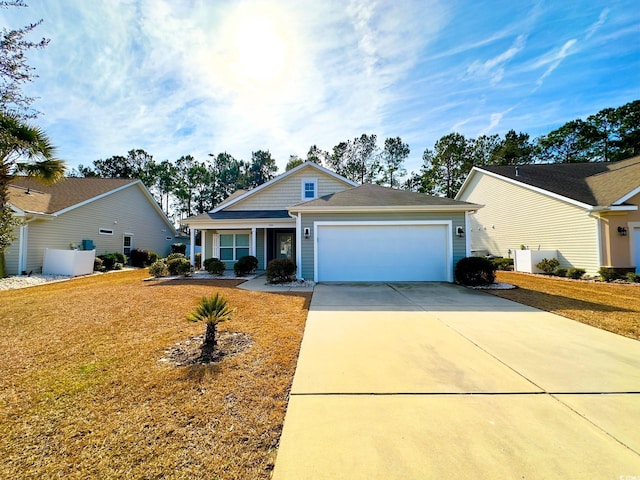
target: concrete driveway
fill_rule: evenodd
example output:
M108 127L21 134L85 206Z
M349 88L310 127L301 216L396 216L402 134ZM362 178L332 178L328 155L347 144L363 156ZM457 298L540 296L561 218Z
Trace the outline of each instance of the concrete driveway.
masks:
M289 403L273 478L277 480L312 479L382 479L477 478L496 479L604 478L640 480L640 342L480 292L449 284L320 284L315 287Z

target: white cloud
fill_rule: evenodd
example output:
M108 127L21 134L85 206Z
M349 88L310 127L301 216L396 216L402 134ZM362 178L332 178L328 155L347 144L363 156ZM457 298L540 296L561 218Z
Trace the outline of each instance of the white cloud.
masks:
M482 78L489 78L492 85L499 83L503 78L505 70L505 65L514 58L517 54L523 50L526 42L526 37L523 35L519 35L508 49L502 53L484 62L475 61L467 68L467 75Z
M562 62L566 57L570 55L570 51L577 41L576 39L571 39L564 43L560 50L549 53L536 62L536 67L541 67L546 65L547 67L544 73L537 81L537 86L541 86L544 81Z

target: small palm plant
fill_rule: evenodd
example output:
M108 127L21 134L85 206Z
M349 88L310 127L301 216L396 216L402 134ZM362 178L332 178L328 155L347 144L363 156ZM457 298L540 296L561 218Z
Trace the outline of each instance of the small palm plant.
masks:
M206 330L205 335L201 349L201 359L205 362L210 362L213 358L213 354L217 345L216 334L217 324L231 319L233 311L229 306L227 300L217 293L214 296L202 298L194 311L187 316L187 320L196 322L201 321L206 321Z

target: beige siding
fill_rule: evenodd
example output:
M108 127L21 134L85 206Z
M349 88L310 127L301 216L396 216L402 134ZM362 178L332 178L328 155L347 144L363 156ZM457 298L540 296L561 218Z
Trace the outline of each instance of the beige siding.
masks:
M124 233L133 234L133 248L148 249L164 256L170 253L171 245L175 240L169 227L158 213L138 186L132 186L96 201L90 203L48 220L36 220L28 223L28 255L26 271L41 272L45 248L70 248L71 242L80 246L83 239L93 240L97 256L106 253L123 251L123 237ZM99 235L99 228L113 229L113 235ZM18 250L17 240L10 248Z
M350 188L351 186L334 177L319 171L314 168L305 168L277 182L257 193L227 208L226 210L284 210L288 207L303 201L302 196L302 180L307 179L316 178L318 187L318 196L323 196Z
M597 219L587 213L585 209L481 173L477 172L459 199L465 201L486 205L470 216L471 238L471 248L475 251L485 251L490 254L507 257L509 250L513 251L523 245L531 249L558 250L561 266L583 268L592 274L596 273L599 267L597 231L598 227Z
M616 211L601 213L602 265L622 268L627 268L636 267L636 261L632 254L633 243L632 226L640 222L640 211ZM626 201L625 204L636 205L640 205L640 193ZM627 232L627 236L622 236L618 231L619 227L626 228Z
M15 238L14 243L9 246L5 253L5 258L7 271L9 275L14 275L18 274L19 256L20 227L14 229L13 235Z

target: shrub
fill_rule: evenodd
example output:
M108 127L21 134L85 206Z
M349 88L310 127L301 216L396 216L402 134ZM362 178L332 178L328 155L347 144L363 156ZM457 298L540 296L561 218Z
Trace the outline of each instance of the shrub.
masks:
M640 283L640 274L632 272L628 272L626 276L627 281L631 283Z
M222 275L226 268L225 264L217 258L209 258L204 261L204 267L207 272L213 274L218 275Z
M600 276L604 281L609 282L610 282L614 280L620 279L621 277L620 273L615 270L614 268L608 267L601 267L598 272Z
M122 263L118 262L116 262L113 267L113 270L122 270L124 266L123 265Z
M143 249L135 249L130 252L130 256L131 264L134 267L142 268L150 264L150 251Z
M106 270L113 270L114 266L118 261L118 259L115 254L111 253L107 254L103 254L98 257L102 262L103 268Z
M577 280L582 278L585 274L586 272L584 269L580 268L569 268L567 272L567 277L573 279Z
M183 256L167 260L167 267L170 275L184 275L188 274L191 270L191 265L189 261Z
M296 266L292 260L285 258L281 259L275 259L269 262L265 272L268 283L284 283L293 281L296 270Z
M553 273L555 276L562 277L566 277L567 275L568 269L566 268L559 267L555 269Z
M185 255L181 253L172 253L168 255L166 259L168 263L168 261L173 260L177 258L185 258Z
M149 254L149 265L151 265L160 259L160 255L157 253L153 251L150 251Z
M554 258L549 259L543 258L540 262L536 264L536 267L544 273L549 275L553 273L555 269L559 266L559 261Z
M114 255L117 263L121 263L123 265L127 264L128 259L127 258L123 253L117 252L113 252L112 255Z
M255 256L242 256L234 265L234 272L236 276L242 276L250 274L256 271L258 266L258 260Z
M93 270L96 271L102 271L104 268L103 264L103 260L99 257L95 257L94 262L94 266Z
M202 264L202 254L198 252L199 253L195 253L195 261L194 263L196 268L201 268Z
M509 271L513 270L514 259L510 258L493 258L495 259L491 259L491 261L494 265L496 269L496 270Z
M471 286L488 285L493 283L495 279L495 265L489 260L482 257L467 257L462 259L456 264L455 271L455 278L458 283Z
M183 255L187 254L186 253L186 244L178 243L176 243L171 245L171 253L180 253Z
M161 260L154 262L149 268L149 274L155 277L160 277L167 276L169 272L168 271L167 265L162 261Z

